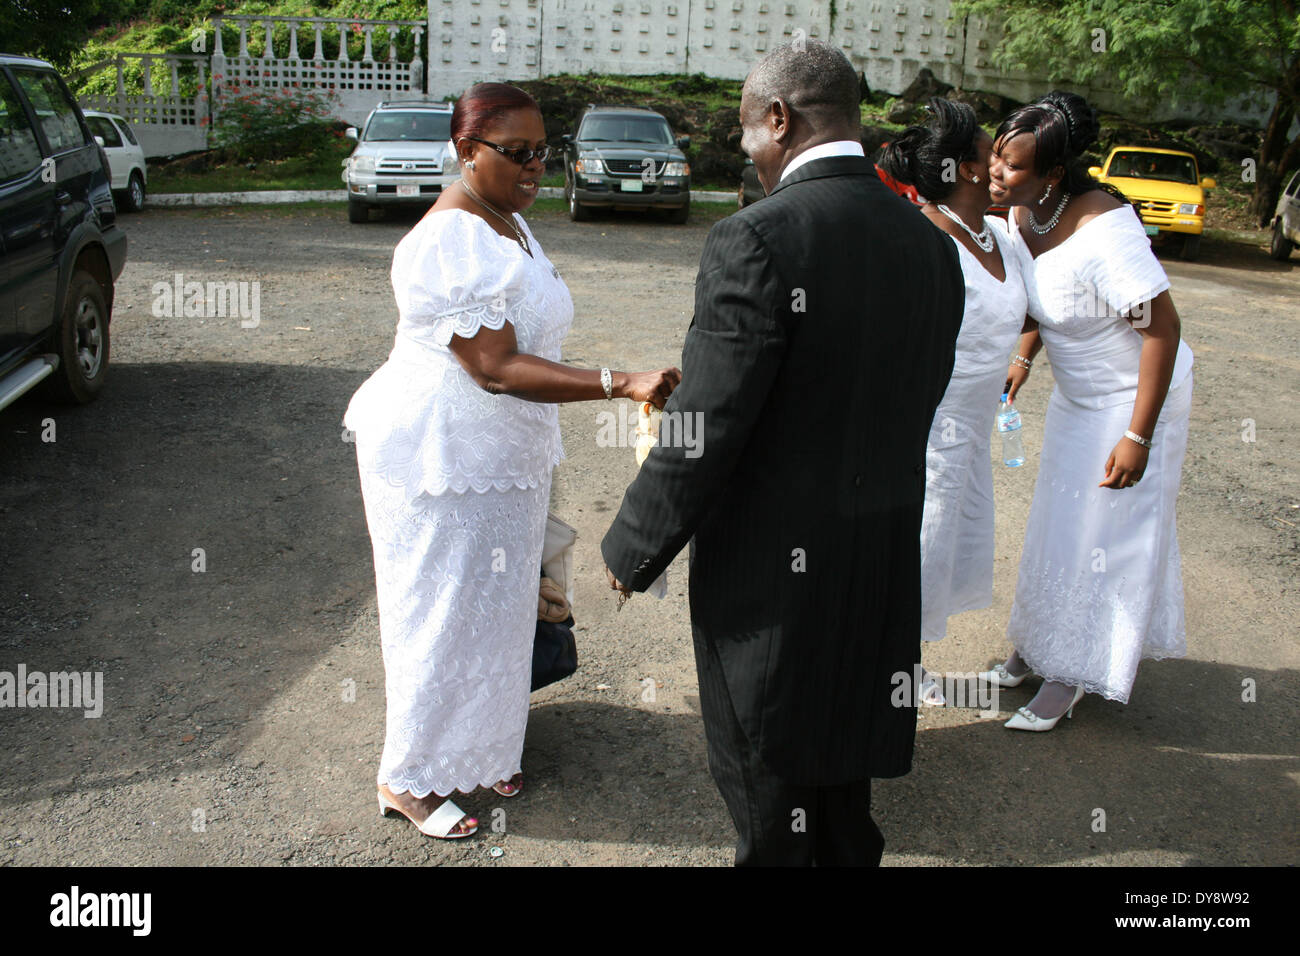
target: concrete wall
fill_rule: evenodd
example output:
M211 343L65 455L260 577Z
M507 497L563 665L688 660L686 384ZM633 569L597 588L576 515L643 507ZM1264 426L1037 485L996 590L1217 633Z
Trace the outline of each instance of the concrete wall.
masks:
M1029 100L1053 87L1045 78L1028 73L1006 73L993 67L990 56L999 39L998 24L977 19L953 20L950 0L835 0L833 13L831 0L429 0L429 91L436 98L458 93L476 81L537 78L563 73L697 73L739 80L766 51L798 34L828 41L841 48L874 89L899 94L924 66L952 85ZM1235 103L1221 109L1157 107L1156 118L1186 117L1243 119L1262 123L1268 113L1258 105ZM1101 107L1126 112L1124 102L1111 89L1083 84L1069 85Z

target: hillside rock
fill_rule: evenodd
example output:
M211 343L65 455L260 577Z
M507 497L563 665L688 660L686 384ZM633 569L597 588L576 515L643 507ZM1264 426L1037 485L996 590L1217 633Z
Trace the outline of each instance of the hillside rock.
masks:
M946 95L953 87L937 78L929 68L922 68L912 82L903 92L899 98L905 102L923 105L933 97Z

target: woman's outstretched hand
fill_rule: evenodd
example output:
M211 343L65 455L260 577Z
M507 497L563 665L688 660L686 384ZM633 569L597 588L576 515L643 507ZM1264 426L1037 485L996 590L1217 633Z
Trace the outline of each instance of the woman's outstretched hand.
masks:
M657 408L662 409L668 398L681 381L681 371L674 367L654 371L625 373L626 379L619 391L619 397L629 398L637 402L649 402Z

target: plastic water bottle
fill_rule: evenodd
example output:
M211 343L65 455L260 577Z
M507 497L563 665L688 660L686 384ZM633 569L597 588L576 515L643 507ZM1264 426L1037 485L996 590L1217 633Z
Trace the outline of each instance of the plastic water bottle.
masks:
M1022 424L1020 414L1008 401L1008 393L1001 395L1001 403L996 419L996 425L1002 439L1002 455L1005 465L1009 467L1021 467L1025 462L1021 431Z

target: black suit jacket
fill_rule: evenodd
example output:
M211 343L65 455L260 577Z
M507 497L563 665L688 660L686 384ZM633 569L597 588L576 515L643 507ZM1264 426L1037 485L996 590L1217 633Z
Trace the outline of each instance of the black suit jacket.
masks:
M963 277L955 245L909 204L882 184L866 158L834 157L810 161L782 181L767 198L717 223L708 235L696 284L695 315L684 342L682 381L664 412L698 416L703 443L693 448L660 440L631 485L601 548L607 565L624 585L644 591L691 538L690 605L697 655L707 642L716 648L737 718L765 764L790 784L825 785L904 774L911 768L916 702L891 706L892 676L919 663L920 599L919 532L923 506L925 449L933 415L949 381L964 304Z

